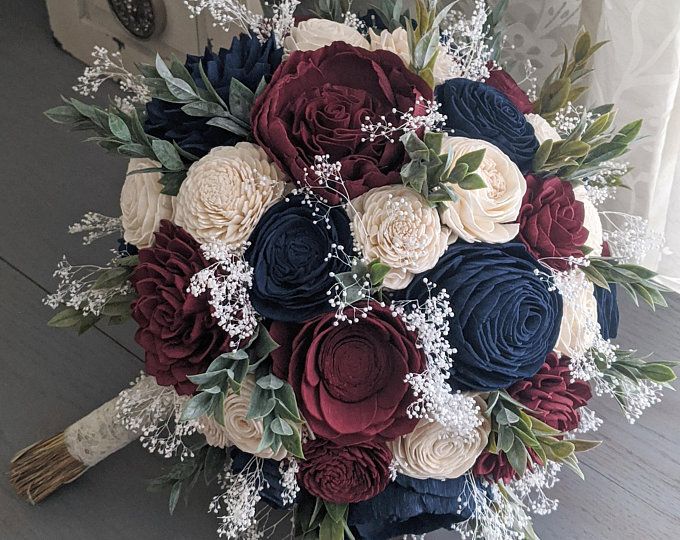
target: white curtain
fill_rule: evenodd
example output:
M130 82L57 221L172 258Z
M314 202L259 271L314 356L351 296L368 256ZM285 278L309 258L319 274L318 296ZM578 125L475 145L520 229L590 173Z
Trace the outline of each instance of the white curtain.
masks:
M588 99L593 104L615 103L619 111L618 122L622 124L640 118L646 120L642 132L644 137L625 158L635 170L624 179L631 190L618 190L617 199L607 205L607 209L626 212L648 218L651 229L665 235L668 254L652 253L644 263L668 277L667 283L680 291L680 0L509 0L507 39L513 50L509 52L510 68L516 77L523 77L523 62L529 58L537 68L538 81L542 81L561 58L563 43L571 44L580 26L585 26L597 40L610 42L596 54Z

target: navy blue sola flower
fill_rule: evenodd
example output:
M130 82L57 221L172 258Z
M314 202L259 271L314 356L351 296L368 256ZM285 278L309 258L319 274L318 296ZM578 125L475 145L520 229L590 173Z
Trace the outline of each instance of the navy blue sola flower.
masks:
M619 322L619 311L617 299L617 288L615 284L609 283L610 290L595 285L595 296L597 304L597 314L602 336L605 339L612 339L617 338Z
M349 271L349 267L342 259L328 256L341 246L347 256L351 255L353 243L348 216L339 206L329 210L327 220L322 219L300 194L274 204L261 218L249 239L250 245L245 254L246 259L254 270L253 284L250 294L251 302L258 313L268 319L286 322L302 322L322 313L332 310L327 293L337 281L330 274Z
M198 86L205 89L199 70L199 63L202 63L206 75L221 98L228 103L230 84L232 79L238 80L254 92L264 77L268 79L282 61L283 49L277 47L273 37L262 43L255 37L245 33L233 38L230 49L221 48L217 54L207 47L203 56L188 55L185 66ZM220 146L231 146L245 139L224 129L206 124L209 118L191 116L181 111L182 103L171 103L155 98L146 105L147 117L144 128L149 135L176 142L183 149L199 157L206 155L212 148Z
M437 285L437 290L445 289L449 295L454 314L450 321L448 340L456 350L450 381L453 388L488 391L505 388L520 380L530 378L539 370L558 339L563 306L561 296L557 290L551 290L538 273L543 269L520 243L492 244L458 242L450 246L433 269L415 277L410 286L399 294L404 299L425 301L429 295L423 277Z
M370 540L384 540L405 535L421 535L442 528L450 528L453 524L465 521L475 513L475 505L469 478L465 476L450 480L416 479L399 474L395 481L388 484L387 488L374 498L350 506L348 524L356 533L356 538Z
M446 129L454 132L455 136L484 140L498 147L518 166L523 173L530 171L533 159L539 146L533 127L507 96L487 84L466 79L457 78L446 81L435 89L435 97L441 105L440 112L447 116Z

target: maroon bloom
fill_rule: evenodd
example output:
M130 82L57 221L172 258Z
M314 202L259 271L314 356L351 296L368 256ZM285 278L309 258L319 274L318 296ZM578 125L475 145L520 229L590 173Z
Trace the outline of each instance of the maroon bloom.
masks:
M139 326L134 338L145 351L146 372L155 377L158 384L164 386L174 386L179 394L192 394L196 387L186 376L203 372L214 358L221 353L229 350L229 337L218 325L212 316L206 293L197 298L186 291L193 275L208 265L197 243L186 231L164 219L156 233L154 246L139 251L139 264L130 278L138 296L132 307L132 316Z
M527 94L519 86L506 70L500 69L490 70L490 75L485 82L489 85L503 93L516 106L518 110L524 114L528 114L533 112L533 104Z
M318 438L305 444L303 449L306 459L299 462L298 480L309 493L326 501L338 504L357 503L374 497L385 489L390 479L389 467L393 457L391 452L384 443L370 442L359 445L347 446L339 446L329 441Z
M405 149L399 141L393 143L383 136L373 141L360 129L367 117L374 122L392 122L395 126L401 123L393 109L404 112L414 107L416 115L425 109L417 98L432 99L432 91L422 79L411 72L397 55L388 51L370 51L339 42L313 51L296 51L277 69L262 95L258 97L253 108L252 125L255 138L276 164L300 185L316 185L316 178L307 178L306 171L313 164L316 156L328 155L331 162L340 162L342 175L349 197L353 198L373 188L401 182L400 170L405 160ZM322 194L335 204L340 199L337 193L321 190Z
M343 323L335 326L335 314L325 314L310 321L300 328L275 321L270 328L271 337L281 346L272 353L274 374L290 383L296 393L301 410L314 434L341 445L356 444L374 440L390 440L412 431L418 420L407 417L407 408L414 398L409 386L405 381L406 374L423 372L425 359L422 349L417 348L415 335L407 330L401 319L394 317L389 308L375 306L365 319L353 324Z
M533 411L532 415L557 430L564 432L573 430L577 428L580 420L579 408L585 406L592 397L591 389L587 382L578 380L572 382L570 367L570 358L550 352L538 373L531 378L514 384L508 391L512 397Z
M585 211L583 203L576 200L571 184L556 177L541 179L532 175L526 176L527 188L519 215L518 221L520 225L519 238L535 258L541 260L556 270L567 270L569 265L566 259L570 256L583 257L581 249L590 234L584 226Z
M494 454L485 449L477 460L472 470L474 476L484 477L495 482L501 481L507 485L514 479L519 478L518 474L513 468L504 452L500 451L498 454ZM541 460L533 449L528 449L529 457L527 465L527 470L532 470L533 464L537 464L541 465Z

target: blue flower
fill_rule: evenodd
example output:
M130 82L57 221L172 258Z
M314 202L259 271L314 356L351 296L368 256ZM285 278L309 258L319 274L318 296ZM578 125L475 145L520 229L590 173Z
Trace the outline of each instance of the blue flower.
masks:
M282 61L283 50L276 47L273 36L263 44L255 37L245 34L233 38L231 47L215 53L208 46L203 56L188 55L185 65L198 86L205 88L199 69L199 62L202 62L204 70L209 80L222 99L228 102L229 89L233 77L255 92L263 77L268 78ZM149 134L163 139L176 141L181 148L200 157L204 156L213 148L219 146L231 146L244 139L221 128L207 125L209 118L189 116L181 110L182 104L172 103L155 98L146 105L147 117L144 130Z
M395 481L390 483L384 491L370 500L351 505L347 523L358 533L356 538L370 540L387 540L391 538L409 534L420 535L442 528L450 528L453 524L465 521L473 515L475 510L474 500L471 496L471 487L466 476L444 481L431 479L422 480L398 475Z
M402 299L425 301L429 294L423 282L423 277L434 283L449 294L454 316L450 319L449 342L456 350L450 383L455 388L488 391L505 388L520 380L532 377L540 368L557 341L562 317L562 298L556 290L550 291L548 285L534 272L543 270L539 263L529 255L524 246L518 243L494 244L456 242L451 245L433 269L416 277L408 288L400 293Z
M341 208L330 209L327 223L315 212L312 206L303 203L303 197L299 195L277 203L265 213L251 235L245 257L254 270L254 276L251 297L253 306L259 314L269 319L287 322L302 322L333 309L329 303L327 293L336 282L330 274L348 271L349 267L337 258L329 257L334 245L343 247L346 254L351 256L353 243L348 217Z
M597 307L598 323L600 324L602 337L605 339L613 339L617 337L619 322L619 312L617 298L617 287L614 283L609 283L610 291L595 285L595 296L597 303Z
M458 78L446 81L435 89L436 100L442 105L440 112L447 116L446 129L452 131L455 136L484 140L493 144L504 152L525 173L531 169L533 159L539 147L533 128L513 103L501 92L486 84L466 79Z

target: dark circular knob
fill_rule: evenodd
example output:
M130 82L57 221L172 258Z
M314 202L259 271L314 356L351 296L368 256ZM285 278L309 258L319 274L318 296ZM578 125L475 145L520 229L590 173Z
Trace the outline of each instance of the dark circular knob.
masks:
M159 21L163 19L163 13L159 13L162 9L162 4L159 6L158 0L107 0L111 9L125 29L139 39L148 39L161 29Z

